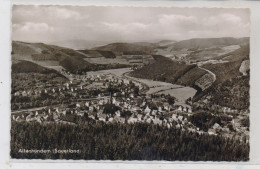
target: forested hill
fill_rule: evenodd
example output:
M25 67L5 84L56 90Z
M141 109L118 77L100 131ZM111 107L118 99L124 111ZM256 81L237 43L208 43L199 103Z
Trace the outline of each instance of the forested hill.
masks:
M23 61L18 61L12 64L12 73L41 73L45 74L50 73L58 73L55 70L46 68L29 61L21 60Z
M136 124L119 124L96 122L89 118L83 119L80 116L79 125L68 125L62 124L58 125L54 123L41 124L37 123L26 123L12 122L11 135L11 150L10 154L12 158L19 159L69 159L102 160L157 160L180 161L249 161L249 144L242 141L212 135L193 133L173 128L168 128L153 124L138 123ZM19 149L37 149L52 150L56 149L61 150L68 149L75 150L79 150L79 153L40 153L36 154L26 153L19 153Z
M119 55L123 54L123 52L136 51L142 52L145 53L150 54L154 52L154 44L144 43L112 43L107 45L94 48L93 49L93 50L110 51L111 51L116 54Z
M153 55L155 62L151 64L145 66L140 69L134 71L130 73L130 75L136 77L141 78L150 79L172 83L175 83L190 86L194 86L195 81L201 77L205 74L206 74L206 71L200 69L195 65L188 65L183 62L174 61L170 59L160 55Z
M79 73L87 71L104 69L109 68L125 67L125 65L102 65L90 63L83 58L87 57L85 53L68 48L58 47L59 46L50 45L42 43L29 43L13 41L12 44L12 60L13 62L17 61L21 61L23 60L32 62L40 65L44 67L61 67L73 73ZM109 52L99 52L100 54L101 55L105 57L110 57L108 56L114 57L113 53Z
M12 90L11 92L12 94L18 91L21 91L35 89L39 86L44 86L50 84L58 84L68 82L68 79L57 71L52 69L46 68L32 62L23 60L21 61L17 61L12 63L12 74L11 72L12 78Z
M220 105L238 109L249 109L249 91L250 85L249 87L250 73L250 67L247 67L247 73L248 74L244 75L239 71L243 61L249 61L249 54L250 50L249 45L246 45L235 51L220 57L222 60L229 61L225 63L213 64L207 64L202 66L216 74L217 79L210 90L201 93L200 96L205 95L210 95L211 97L210 101Z
M150 79L189 86L196 88L198 91L193 99L196 101L202 100L204 96L211 96L211 103L229 107L237 109L249 109L249 67L244 68L248 71L247 75L243 75L240 71L241 67L243 61L249 61L249 43L236 50L227 54L219 56L218 59L224 61L217 64L208 63L203 65L202 64L202 68L200 68L194 64L192 65L188 65L183 62L174 61L168 58L158 55L153 56L156 61L152 64L147 65L139 69L134 71L129 75L140 78ZM197 81L202 79L203 81L207 83L207 78L202 77L209 72L204 71L208 70L216 75L216 79L212 85L205 90L201 90L196 84Z
M220 83L233 78L237 77L241 75L241 72L239 71L242 61L250 59L249 58L249 53L250 51L249 44L246 45L241 47L233 52L220 56L221 57L217 58L229 62L224 63L214 64L206 64L202 66L216 74L217 78L217 82Z
M59 47L57 46L49 45L42 43L29 43L19 42L13 41L12 46L12 60L15 61L20 60L24 60L33 62L37 64L40 64L45 67L52 66L60 66L70 71L87 70L91 70L93 67L93 65L83 59L84 57L83 55L79 53L72 49Z

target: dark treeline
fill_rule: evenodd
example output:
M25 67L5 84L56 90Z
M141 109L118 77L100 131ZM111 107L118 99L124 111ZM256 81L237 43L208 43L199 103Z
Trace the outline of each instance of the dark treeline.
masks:
M244 161L249 160L249 144L233 139L229 139L219 136L201 135L173 128L160 127L159 125L140 123L136 124L122 124L97 122L90 120L82 121L80 125L59 124L55 123L41 124L35 122L27 123L12 122L11 135L11 157L21 159L59 159L114 160L176 160L185 161L189 160L196 161ZM38 154L32 153L20 153L18 149L26 149L30 150L35 149L47 149L51 150L56 148L62 150L67 149L80 150L80 153L55 154L55 153Z

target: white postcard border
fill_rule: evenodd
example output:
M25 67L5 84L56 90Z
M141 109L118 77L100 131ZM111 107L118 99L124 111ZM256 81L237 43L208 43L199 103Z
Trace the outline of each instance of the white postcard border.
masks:
M202 166L202 164L210 165L211 167L224 168L223 164L230 168L239 166L246 167L245 165L260 164L260 137L259 133L260 125L260 113L258 112L260 109L260 79L258 75L260 60L260 48L258 47L260 43L260 2L256 1L177 1L116 1L108 0L98 1L90 0L92 1L77 0L52 0L16 0L12 1L4 0L0 0L0 16L1 20L0 41L1 61L0 72L1 76L0 85L0 91L1 95L0 100L0 110L2 110L0 121L1 127L0 126L1 136L0 142L1 158L1 163L6 166L12 168L18 168L21 166L33 166L41 163L41 168L47 165L51 165L52 167L56 166L56 163L62 163L67 169L70 165L74 165L75 161L80 166L95 166L95 165L107 167L115 165L118 169L119 166L127 168L126 163L128 166L137 165L138 168L147 167L156 167L158 165L164 168L176 163L180 168L187 164L194 168ZM251 75L250 80L250 162L245 162L187 162L145 161L133 161L129 162L125 161L97 161L89 160L91 161L79 160L16 160L10 159L10 119L10 96L11 88L10 90L11 79L10 75L11 67L11 60L10 56L11 52L11 4L28 4L48 5L52 4L59 5L82 5L111 6L141 6L168 7L172 6L177 7L205 7L246 8L250 8L251 14L250 54L250 65L251 69L250 71ZM63 164L69 161L68 165ZM46 164L42 164L43 161Z

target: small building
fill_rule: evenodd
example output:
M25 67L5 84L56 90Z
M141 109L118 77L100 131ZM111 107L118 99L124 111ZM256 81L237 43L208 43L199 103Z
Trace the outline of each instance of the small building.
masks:
M179 111L183 111L183 107L181 106L179 106L177 110Z
M147 106L144 111L146 113L150 113L151 111L151 109Z
M183 120L183 116L178 116L178 118L181 122Z
M134 123L138 122L138 119L134 117L130 117L127 121L129 123Z

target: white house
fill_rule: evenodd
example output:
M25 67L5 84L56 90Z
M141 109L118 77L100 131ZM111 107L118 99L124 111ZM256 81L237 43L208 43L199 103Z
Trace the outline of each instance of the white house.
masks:
M92 119L95 120L95 116L94 115L91 115L88 117Z
M115 113L116 116L120 117L121 115L120 109L119 111L118 109Z
M208 131L209 136L210 135L217 135L215 131L216 130L210 129Z
M177 115L176 114L172 114L172 119L176 121L177 121Z
M89 106L89 110L92 111L94 110L94 107L93 106Z
M146 113L150 113L151 111L151 109L147 106L144 111Z
M178 109L178 111L183 111L183 110L182 106L179 106Z
M90 105L91 104L87 101L85 104L85 106L89 107Z
M137 114L137 117L138 121L141 121L143 116L142 114Z
M133 93L131 93L130 96L132 98L134 98L135 97Z
M155 124L163 125L162 124L163 121L157 118L156 117L153 121L154 125Z
M115 116L114 119L116 122L125 123L125 118L119 117L120 116Z
M65 115L66 115L66 110L62 111L62 114Z
M180 127L180 124L177 124L176 127L178 129L180 129L181 125Z
M139 120L137 118L131 117L130 117L127 122L130 123L135 123Z
M152 119L148 118L146 121L147 123L151 123Z
M157 111L158 110L152 110L152 115L156 115Z
M215 123L212 128L215 130L219 128L221 128L221 126L217 123Z
M104 103L104 100L99 100L98 104L101 105L105 104Z
M112 103L115 104L116 102L116 100L113 96L112 101Z
M181 122L183 120L183 116L178 116L178 118Z

